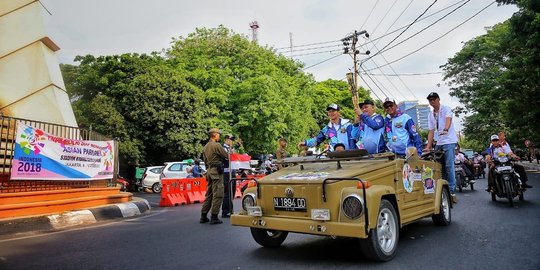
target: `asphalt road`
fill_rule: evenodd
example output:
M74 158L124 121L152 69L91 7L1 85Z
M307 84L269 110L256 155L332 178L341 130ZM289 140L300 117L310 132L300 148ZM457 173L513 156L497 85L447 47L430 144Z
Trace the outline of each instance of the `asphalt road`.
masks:
M481 178L476 185L476 191L465 190L459 195L459 202L452 211L452 224L447 227L435 227L430 218L402 227L397 255L392 261L385 263L368 262L362 255L356 241L351 239L334 239L308 235L290 234L281 248L275 249L262 248L253 240L247 228L232 226L226 223L218 225L198 224L201 204L164 208L157 207L159 194L136 194L149 200L153 208L149 214L135 218L105 223L59 232L29 236L0 241L0 269L281 269L493 269L540 269L540 174L530 172L530 184L536 187L525 192L525 202L518 202L512 209L503 198L494 203L484 189L487 180ZM237 209L241 200L235 199Z

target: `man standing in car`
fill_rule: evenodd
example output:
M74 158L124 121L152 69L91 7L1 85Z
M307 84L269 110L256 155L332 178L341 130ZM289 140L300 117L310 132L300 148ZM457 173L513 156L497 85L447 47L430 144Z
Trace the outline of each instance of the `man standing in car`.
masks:
M202 206L201 213L200 223L220 224L222 221L218 217L224 194L223 185L223 162L228 160L228 154L219 143L221 132L218 128L213 128L209 130L209 142L203 147L203 159L207 167L206 182L207 180L207 189L204 202ZM211 212L211 219L208 219L207 215L210 210Z
M454 167L455 155L455 150L458 140L452 119L453 117L453 112L449 106L441 105L439 95L435 92L431 92L427 97L430 105L433 109L428 116L428 126L429 130L428 137L428 141L425 150L430 152L434 140L437 142L435 148L436 151L440 150L444 150L445 170L443 173L449 184L452 199L454 203L457 203L457 198L455 194L455 190L456 184Z

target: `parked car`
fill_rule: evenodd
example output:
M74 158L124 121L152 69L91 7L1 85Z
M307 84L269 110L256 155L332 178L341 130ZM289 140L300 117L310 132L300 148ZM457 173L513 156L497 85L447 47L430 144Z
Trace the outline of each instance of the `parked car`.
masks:
M160 180L162 179L173 178L177 179L178 178L187 178L188 176L187 170L188 166L189 166L187 162L181 161L178 161L174 162L166 162L164 167L160 175ZM203 171L207 171L206 170L204 163L205 162L201 162L200 165L202 167Z
M142 188L151 188L152 192L156 193L160 193L162 188L162 186L160 182L160 174L164 166L153 166L145 168L144 172L142 176L141 184Z

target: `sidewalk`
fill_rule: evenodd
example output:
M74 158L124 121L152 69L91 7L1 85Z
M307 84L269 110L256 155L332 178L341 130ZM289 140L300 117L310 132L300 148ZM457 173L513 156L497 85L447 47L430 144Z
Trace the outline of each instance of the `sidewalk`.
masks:
M91 224L101 221L130 217L140 215L150 210L150 205L146 199L134 197L132 201L124 203L112 204L96 207L80 210L69 211L60 214L56 214L18 218L0 220L0 237L4 238L6 236L28 233L32 233L56 231L72 227Z
M534 159L532 163L530 163L527 161L522 161L516 162L521 165L527 170L531 170L540 171L540 164L537 163Z

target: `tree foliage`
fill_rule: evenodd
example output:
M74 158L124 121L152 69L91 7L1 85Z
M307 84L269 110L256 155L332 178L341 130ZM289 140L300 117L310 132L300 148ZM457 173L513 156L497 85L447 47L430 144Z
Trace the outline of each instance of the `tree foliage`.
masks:
M121 141L120 154L127 161L139 164L158 164L168 161L200 156L203 144L207 141L206 131L212 127L218 127L226 133L232 133L243 139L245 151L253 155L273 152L277 147L277 139L284 136L289 142L288 152L295 152L296 141L315 135L328 120L325 109L329 103L336 103L343 107L342 116L350 118L354 115L346 82L331 80L316 82L312 76L302 71L302 64L276 54L270 49L258 45L224 27L220 26L212 29L201 28L185 37L175 38L163 55L154 53L150 55L129 54L109 56L79 56L75 59L80 65L61 65L66 85L80 126L93 129ZM362 89L361 98L367 97L368 93Z
M540 75L540 24L540 5L538 1L528 0L518 1L498 1L502 4L516 4L521 9L508 20L489 28L486 34L475 38L465 43L462 49L444 65L445 79L451 88L451 95L457 97L464 106L461 111L469 114L464 118L465 136L479 140L478 144L484 143L488 140L488 136L502 130L506 131L511 141L522 142L525 138L540 140L540 129L536 123L540 116L540 99L538 99Z

